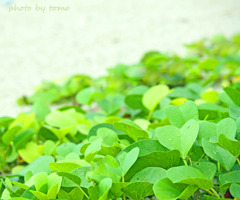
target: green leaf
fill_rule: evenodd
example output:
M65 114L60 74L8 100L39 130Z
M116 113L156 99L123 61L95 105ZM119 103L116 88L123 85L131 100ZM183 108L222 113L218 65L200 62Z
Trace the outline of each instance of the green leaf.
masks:
M232 184L230 188L230 192L232 196L238 199L240 199L240 184Z
M67 128L76 126L78 123L76 119L71 115L65 111L55 111L51 113L46 117L46 123L54 127L63 128Z
M201 171L209 180L213 180L214 177L216 173L216 165L214 163L210 162L199 162L198 164L198 162L194 164L191 166Z
M69 143L64 143L60 145L56 148L56 153L61 156L64 157L65 157L69 154L73 152L79 155L80 155L80 152L81 144L77 145L73 143L67 142Z
M135 141L142 140L140 139L145 139L149 138L149 136L147 132L143 130L136 124L130 120L121 120L123 121L115 122L114 125L115 128L120 130L124 132Z
M204 60L199 63L199 67L200 69L209 70L214 70L220 63L218 59L210 58L208 58Z
M143 96L143 97L142 101L144 106L150 111L155 109L158 104L161 100L162 99L169 93L169 88L165 85L158 85L151 87Z
M125 187L122 190L124 194L128 197L133 200L137 200L142 199L148 196L150 196L154 194L153 189L152 190L153 185L152 183L144 182L134 182L129 184Z
M29 186L29 187L33 185L35 185L36 189L36 190L41 192L46 193L48 189L47 173L43 172L39 172L41 173L38 173L32 176L25 184Z
M106 197L108 197L108 193L112 185L112 179L108 178L106 178L104 179L100 182L98 186L92 187L94 186L90 186L88 192L89 190L90 199L95 200L105 200L109 199Z
M167 177L174 183L182 183L190 185L196 185L200 188L206 190L210 190L208 189L212 188L213 184L212 180L208 179L208 177L200 170L194 167L190 166L181 166L177 167L174 167L167 170Z
M122 168L122 176L126 176L125 175L132 166L136 161L138 157L139 153L139 148L137 147L133 149L129 152L124 154L124 153L119 156L118 159Z
M219 141L218 145L219 145L226 150L232 154L233 156L238 157L240 154L240 142L238 141L234 141L229 139L223 134L222 133L219 137L218 141Z
M58 183L54 185L48 189L47 195L48 199L56 199L58 191L59 191L59 187L60 183Z
M154 183L156 182L162 178L165 178L166 176L166 170L162 168L158 167L148 167L144 169L137 173L132 177L131 182L139 182L137 181L144 182Z
M129 170L136 161L138 157L139 153L139 149L140 148L136 147L135 148L128 152L124 152L118 156L119 165L121 165L117 168L114 168L110 166L107 167L116 174L122 177L124 177Z
M193 185L189 185L178 183L172 183L170 179L166 178L160 179L160 180L154 184L153 189L155 195L158 199L165 200L170 200L183 199L187 199L198 189L197 186Z
M168 149L161 145L158 140L149 139L145 139L133 143L122 150L119 154L119 155L124 152L128 152L135 148L136 147L138 147L140 151L139 153L139 157L142 156L143 156L152 152L161 151L168 151Z
M17 125L9 129L8 130L8 131L4 133L3 137L2 135L2 140L5 144L9 144L14 138L21 130L22 129L22 125L20 124Z
M184 158L187 156L196 139L198 134L199 126L198 122L192 119L193 120L190 120L180 129L174 126L170 125L164 126L157 129L157 137L160 143L164 146L171 150L177 150L181 153L181 157Z
M97 125L92 127L89 132L88 137L88 139L93 136L97 136L98 130L102 128L106 128L111 130L115 132L118 136L120 139L121 135L125 135L123 136L127 135L123 132L117 129L115 129L113 125L108 123L101 123Z
M182 105L178 107L174 106L171 105L165 108L165 113L169 120L171 124L179 128L180 128L188 121L192 119L198 120L198 109L195 103L191 101L188 101L182 104Z
M235 89L232 87L225 87L224 90L234 103L238 106L240 106L240 92L239 92Z
M178 151L174 150L173 151L167 152L163 152L159 151L157 152L152 152L143 156L139 157L135 163L131 168L127 174L126 173L125 179L126 181L130 180L133 176L142 170L148 167L160 167L165 169L169 169L170 168L178 165L180 160L180 155Z
M223 167L228 171L232 170L231 169L234 165L236 161L235 157L227 151L221 147L215 144L210 143L207 139L203 138L202 143L205 153L211 158L217 161L222 164Z
M38 151L38 145L34 142L31 141L29 142L25 145L25 148L19 149L18 152L19 154L23 159L24 160L28 163L30 163L34 161L34 160L40 156L41 156L41 152Z
M40 200L48 200L48 199L47 195L39 191L35 191L31 190L31 191L34 195L34 196Z
M66 161L62 161L62 162L55 163L51 163L49 164L49 168L53 171L68 172L70 172L75 169L80 167L82 166L76 163Z
M125 182L113 182L112 186L109 192L109 198L114 199L121 198L123 194L122 189L131 183Z
M108 146L112 146L114 143L118 142L118 137L116 133L110 129L106 128L101 128L97 130L97 136L94 136L90 137L89 141L91 142L97 139L101 138L103 139L103 143L101 143Z
M206 103L202 103L198 105L199 115L199 119L204 120L206 119L209 120L216 122L220 121L221 119L229 116L228 109L223 107L216 104Z
M17 174L19 174L24 176L26 172L31 171L33 175L41 172L45 172L49 174L51 171L49 167L49 163L54 162L54 158L51 156L41 156L39 157L30 164L27 166L22 170Z
M148 89L148 87L141 85L142 86L138 86L129 91L129 92L125 98L125 103L130 107L133 109L144 109L144 104L143 106L142 99L143 95Z
M94 158L97 153L101 150L101 145L103 141L103 140L104 139L100 138L96 140L89 145L86 149L84 153L85 158L84 158L87 162L91 162Z
M33 113L30 114L20 113L14 121L13 121L9 127L9 129L13 128L14 126L19 125L21 124L23 129L23 130L29 128L34 128L32 129L37 130L38 125L36 123L35 118L35 114Z
M52 140L47 140L46 142L45 140L44 147L44 154L47 155L52 155L56 147L55 141L54 143Z
M174 87L168 95L168 97L173 98L180 98L178 97L182 98L180 97L186 98L192 100L198 99L200 98L199 95L198 95L192 91L185 87Z
M222 189L227 188L229 188L232 183L239 183L240 185L240 170L236 170L238 171L233 171L223 174L220 175L219 178L220 185Z
M112 96L106 96L108 97L98 102L98 106L108 115L114 114L114 113L119 111L123 106L124 108L124 96L123 96L119 94L116 94Z
M104 179L100 182L98 188L99 186L99 200L107 200L107 196L110 189L112 185L112 179L110 178L106 178Z
M34 129L28 128L30 129L26 129L18 134L13 140L13 144L14 144L16 150L23 148L24 148L24 147L29 140L33 137L35 133Z
M224 118L226 119L222 119L218 124L216 124L212 122L204 121L200 122L200 126L198 138L199 143L202 144L202 139L205 138L208 140L215 141L217 144L218 138L221 134L224 134L227 138L232 139L234 139L236 134L236 124L234 120L230 118Z
M78 186L80 186L81 182L81 179L76 175L70 173L62 172L58 172L57 175L64 177L68 179L74 183Z
M48 105L40 101L36 101L33 105L32 110L36 115L36 117L44 121L46 117L51 111L49 107L47 106Z
M216 124L212 122L206 121L201 121L199 125L199 129L198 140L199 144L202 145L202 139L205 138L208 140L210 140L210 138L217 137L217 133Z
M232 139L234 139L236 134L236 125L235 120L234 120L231 118L226 118L222 120L217 124L217 137L222 134L224 134L227 138Z
M79 104L85 105L89 105L91 101L92 97L93 92L94 94L94 89L93 87L90 87L86 88L78 92L76 96L76 99Z
M82 200L84 198L84 194L82 190L79 188L78 187L74 188L70 193L69 192L70 200L77 200L75 199L79 200Z

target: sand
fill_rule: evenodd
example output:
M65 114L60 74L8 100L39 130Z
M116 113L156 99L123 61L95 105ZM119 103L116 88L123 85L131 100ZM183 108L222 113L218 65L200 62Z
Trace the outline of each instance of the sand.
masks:
M0 116L16 116L19 112L30 109L17 106L16 99L22 95L33 93L33 88L40 84L42 80L52 80L61 79L74 74L88 74L95 77L106 73L106 68L111 67L118 63L136 63L146 51L157 50L184 54L183 44L221 33L229 36L240 31L240 0L93 0L89 1L77 0L20 0L14 2L9 6L0 6ZM37 11L35 6L46 9ZM11 0L1 0L6 2Z

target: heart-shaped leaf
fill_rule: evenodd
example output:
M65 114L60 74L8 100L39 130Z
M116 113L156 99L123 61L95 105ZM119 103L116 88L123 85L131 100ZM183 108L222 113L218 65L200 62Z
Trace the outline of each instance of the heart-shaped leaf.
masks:
M178 107L174 106L171 105L165 108L165 113L169 120L171 124L179 128L180 128L188 121L192 119L198 120L198 109L195 103L191 101L188 101L182 104L182 105Z
M182 158L185 159L189 152L197 137L198 133L199 125L197 121L192 119L193 120L190 120L180 129L174 126L170 125L165 126L157 129L157 137L160 143L164 146L171 150L178 150L180 153Z
M198 139L199 143L202 144L202 139L205 138L208 140L212 139L213 141L217 142L218 137L222 134L224 134L227 138L232 139L234 139L236 134L236 123L233 119L229 118L224 118L226 119L222 119L218 124L216 124L212 122L204 121L200 122L200 125Z

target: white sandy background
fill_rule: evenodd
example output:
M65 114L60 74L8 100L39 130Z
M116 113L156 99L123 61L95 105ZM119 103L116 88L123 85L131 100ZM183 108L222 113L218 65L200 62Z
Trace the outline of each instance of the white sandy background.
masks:
M79 0L20 0L14 2L9 6L0 6L0 115L16 116L23 108L17 106L15 102L19 96L32 93L34 87L40 84L42 80L60 79L75 74L88 74L95 77L106 73L105 69L119 63L136 63L144 53L149 50L174 51L180 53L185 52L182 44L187 43L220 33L230 36L235 33L240 32L240 0L91 0L87 1ZM69 11L48 11L51 5L65 8L69 7ZM20 10L24 6L31 7L31 11L24 11L14 10L14 6ZM45 12L35 10L36 6L45 7ZM11 0L0 0L0 2L5 3Z

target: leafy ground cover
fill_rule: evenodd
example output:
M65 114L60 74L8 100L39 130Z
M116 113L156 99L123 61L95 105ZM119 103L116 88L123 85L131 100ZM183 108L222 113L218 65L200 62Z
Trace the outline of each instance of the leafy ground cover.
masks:
M0 193L1 199L24 200L28 199L41 200L55 199L84 200L130 199L134 200L147 199L173 200L178 199L204 199L208 200L223 199L240 199L240 47L240 35L236 35L229 39L222 36L217 36L209 40L203 40L187 46L188 52L186 57L155 52L146 53L138 64L130 65L119 65L109 70L108 75L95 79L81 75L76 75L63 82L44 82L31 97L23 97L18 100L19 104L33 104L31 113L20 113L16 118L8 117L0 117L0 168L1 172L0 183ZM69 105L61 106L55 110L51 110L49 104L69 102Z

